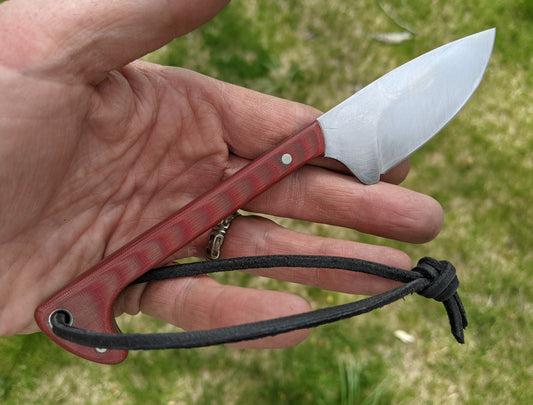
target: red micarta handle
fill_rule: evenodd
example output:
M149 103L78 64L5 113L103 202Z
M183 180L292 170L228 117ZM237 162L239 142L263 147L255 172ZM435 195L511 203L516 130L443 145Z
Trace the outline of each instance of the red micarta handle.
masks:
M286 140L202 196L190 203L175 214L152 228L108 257L48 299L37 308L35 315L38 325L51 339L64 348L81 357L100 363L115 364L125 360L128 351L118 350L100 350L75 344L59 338L53 334L49 320L51 314L58 310L67 310L72 317L73 326L83 329L107 333L120 333L115 323L113 313L113 303L120 292L134 280L158 264L244 205L265 190L312 159L324 155L324 141L322 131L318 122L314 121L311 125Z

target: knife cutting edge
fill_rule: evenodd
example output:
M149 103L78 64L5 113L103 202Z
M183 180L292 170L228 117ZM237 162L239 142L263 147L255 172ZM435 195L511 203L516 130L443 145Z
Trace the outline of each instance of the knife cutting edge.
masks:
M379 181L380 176L406 158L435 135L460 111L479 85L489 61L495 38L495 29L490 29L449 43L414 59L383 76L327 112L301 131L287 139L214 188L190 203L175 214L150 229L109 256L41 304L35 311L35 318L40 328L56 343L75 354L92 361L113 364L123 361L128 351L98 349L82 346L62 339L53 334L50 319L58 310L67 313L73 326L97 332L120 333L113 317L113 303L120 292L134 280L215 225L267 189L314 158L323 156L339 160L363 183L370 184Z

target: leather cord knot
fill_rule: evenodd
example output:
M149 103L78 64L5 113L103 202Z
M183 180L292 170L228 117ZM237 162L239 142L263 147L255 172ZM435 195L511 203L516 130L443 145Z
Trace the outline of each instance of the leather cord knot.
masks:
M425 257L420 260L413 271L419 273L429 282L427 286L417 293L427 298L434 299L444 304L449 320L452 334L459 343L464 343L464 335L463 331L468 324L463 304L457 292L459 286L459 282L456 275L456 270L450 262L446 261L439 261L433 258Z
M424 289L418 292L422 296L442 302L447 300L456 293L457 289L459 286L459 282L456 276L456 271L453 265L447 261L440 261L427 257L421 259L413 270L423 275L427 279L431 280L431 283Z

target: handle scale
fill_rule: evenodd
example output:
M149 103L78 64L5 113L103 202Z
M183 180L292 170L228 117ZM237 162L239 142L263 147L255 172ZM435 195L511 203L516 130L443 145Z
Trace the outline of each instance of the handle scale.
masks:
M312 159L323 155L325 149L323 134L319 122L315 121L310 125L286 140L202 196L192 202L173 215L150 229L126 245L109 256L41 304L36 310L35 317L39 326L51 339L64 348L79 356L92 361L109 364L119 363L127 357L127 351L98 349L77 345L56 337L52 331L49 319L56 310L65 310L70 314L73 326L83 329L107 333L120 333L113 317L113 303L120 292L134 280L158 264L228 216L274 184L299 168Z

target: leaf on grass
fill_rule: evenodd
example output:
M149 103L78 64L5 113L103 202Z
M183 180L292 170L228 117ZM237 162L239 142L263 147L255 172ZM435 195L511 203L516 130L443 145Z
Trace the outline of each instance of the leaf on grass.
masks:
M404 31L405 32L398 32L378 33L373 35L373 38L378 41L389 44L398 44L408 40L412 39L413 35L412 33Z
M394 336L404 343L408 344L410 343L414 343L415 341L415 337L412 335L402 330L397 330L395 331L394 332Z

